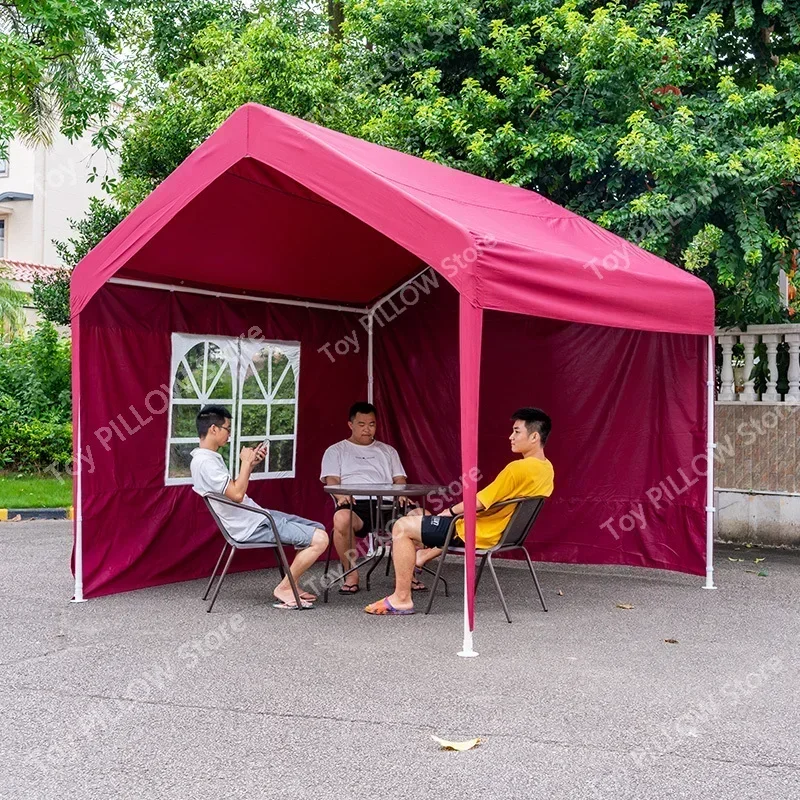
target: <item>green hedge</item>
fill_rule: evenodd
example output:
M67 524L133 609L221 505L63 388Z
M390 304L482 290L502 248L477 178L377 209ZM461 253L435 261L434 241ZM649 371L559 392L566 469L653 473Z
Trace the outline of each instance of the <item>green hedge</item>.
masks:
M57 469L62 470L72 462L72 423L60 423L31 419L14 425L0 424L0 469L13 470L21 472L30 472L46 469L51 465L55 465Z
M0 469L21 472L43 470L53 465L60 469L70 464L72 459L70 369L70 341L60 337L51 323L42 321L34 333L16 338L0 347Z

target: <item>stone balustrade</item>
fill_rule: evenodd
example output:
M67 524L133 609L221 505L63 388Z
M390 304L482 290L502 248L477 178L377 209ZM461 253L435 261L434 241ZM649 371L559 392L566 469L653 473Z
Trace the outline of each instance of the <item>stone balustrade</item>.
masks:
M717 403L772 404L778 403L800 404L800 324L784 324L780 325L749 325L746 332L735 329L716 329L716 339L721 348L721 362L717 353Z

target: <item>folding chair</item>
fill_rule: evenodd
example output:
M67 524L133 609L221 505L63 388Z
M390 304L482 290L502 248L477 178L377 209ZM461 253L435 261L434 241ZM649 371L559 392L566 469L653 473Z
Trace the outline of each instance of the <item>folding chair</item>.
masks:
M326 560L323 578L325 588L323 598L327 604L330 587L337 582L342 581L347 575L371 562L371 565L365 576L367 592L370 588L370 576L385 555L387 559L385 574L389 576L392 565L391 552L391 535L382 530L384 526L383 521L387 512L391 512L392 516L398 511L397 502L383 503L379 514L375 503L370 502L371 532L367 534L368 548L364 559L332 580L328 579L330 565L334 548L334 536L331 534ZM441 577L445 592L445 596L449 596L449 590L447 581ZM422 571L434 576L434 571L426 566L422 566ZM335 509L337 505L336 499L332 498ZM380 517L380 525L377 524ZM382 529L376 532L376 528ZM383 532L383 536L378 535Z
M206 600L217 572L229 546L230 551L221 574L216 585L208 607L206 611L210 613L213 607L225 577L237 550L257 549L273 549L277 550L279 558L278 568L282 578L287 575L299 610L303 608L298 588L289 568L289 564L273 518L269 511L235 502L222 494L210 492L204 494L203 498L209 510L225 540L222 550L210 578L202 599ZM259 542L238 542L231 537L224 524L212 506L212 501L237 508L249 512L259 514L269 521L275 534L275 543Z
M481 556L481 561L477 573L475 587L476 593L484 567L488 562L508 623L512 622L506 602L492 560L494 554L521 550L524 554L544 611L548 610L529 555L524 547L525 541L543 506L545 497L535 497L519 497L496 503L478 513L479 518L490 515L498 509L512 504L516 506L497 544L490 548L476 550L476 556ZM453 517L444 544L425 613L430 613L446 556L450 553L465 555L465 549L461 547L452 547L451 542L456 530L455 521L464 517L462 513Z

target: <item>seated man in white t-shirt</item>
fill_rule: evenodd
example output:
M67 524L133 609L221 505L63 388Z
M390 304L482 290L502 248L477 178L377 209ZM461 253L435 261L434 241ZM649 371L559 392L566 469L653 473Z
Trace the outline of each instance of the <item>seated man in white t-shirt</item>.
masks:
M395 448L375 440L376 426L376 409L371 403L357 402L351 408L349 414L350 437L329 447L323 455L320 480L327 485L350 484L405 484L407 480L405 471ZM369 498L335 496L337 507L333 519L334 544L345 571L354 567L354 554L350 549L350 530L359 538L366 537L370 531L371 518ZM360 590L358 570L347 575L339 593L344 594L355 594ZM414 589L421 590L425 588L418 580L412 584Z
M253 468L265 458L267 451L262 445L256 448L242 447L240 454L241 464L238 477L233 480L219 451L229 440L231 428L231 413L223 407L210 405L202 408L195 419L201 444L192 451L191 471L194 491L201 495L211 492L219 493L244 506L260 508L246 493ZM323 524L294 515L270 510L282 544L290 545L298 551L290 567L295 582L307 571L327 548L329 540ZM239 542L275 542L275 533L268 519L262 515L216 502L214 509L232 538ZM297 604L287 576L274 588L275 608L297 609ZM304 607L310 607L316 597L305 592L299 592Z

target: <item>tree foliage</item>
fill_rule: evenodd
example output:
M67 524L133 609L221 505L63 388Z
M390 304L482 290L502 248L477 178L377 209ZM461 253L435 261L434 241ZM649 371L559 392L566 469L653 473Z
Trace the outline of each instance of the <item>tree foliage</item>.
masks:
M13 469L17 471L28 471L47 468L52 464L63 467L72 460L71 432L70 347L69 340L61 339L51 323L41 322L34 333L16 337L9 343L0 348L0 469Z
M65 242L55 242L56 249L65 265L73 269L81 259L120 222L133 207L131 202L115 202L94 197L89 200L89 211L81 220L69 220L75 235ZM45 278L37 277L33 280L32 297L34 306L43 318L57 325L68 325L70 321L70 299L69 295L71 271L65 270Z
M237 108L247 102L264 103L304 118L330 123L338 99L337 76L339 65L316 32L305 30L300 22L271 13L254 19L238 34L228 27L212 24L194 38L193 45L196 60L175 74L165 88L158 93L153 104L136 118L127 132L122 149L121 182L116 192L129 192L135 197L143 196L162 180ZM323 119L319 114L322 109L328 113Z
M23 306L25 295L21 292L13 288L8 277L8 271L0 264L0 339L19 333L22 329L24 322Z
M624 2L613 0L346 0L341 4L276 1L244 9L211 0L165 0L164 8L181 8L173 23L153 18L146 45L158 72L123 138L121 178L112 194L119 209L128 209L154 188L238 106L251 100L442 163L539 192L706 279L716 291L720 323L775 322L785 318L776 287L780 268L797 281L796 254L799 236L800 114L800 2L785 0L702 0L698 2Z
M55 328L50 322L42 321L33 333L16 337L9 343L0 348L0 395L9 398L18 405L17 413L20 420L35 418L59 423L68 422L71 416L70 361L70 340L60 338Z
M350 0L347 26L354 49L364 37L374 44L358 62L358 74L373 76L359 96L360 135L417 155L537 191L708 280L717 293L721 323L779 321L783 316L776 285L780 268L794 274L793 252L800 238L798 109L800 105L799 3L775 2L636 3L541 0L513 3L494 0L466 5L446 0Z
M0 6L0 156L5 156L8 141L18 134L31 141L49 142L57 130L70 138L76 138L94 124L94 141L99 146L110 146L114 133L110 113L117 94L113 81L115 63L112 55L117 45L117 19L129 6L129 0L6 0Z

